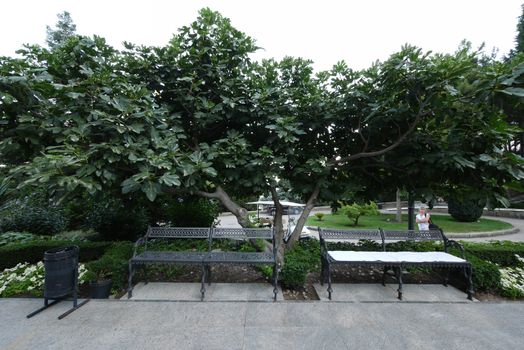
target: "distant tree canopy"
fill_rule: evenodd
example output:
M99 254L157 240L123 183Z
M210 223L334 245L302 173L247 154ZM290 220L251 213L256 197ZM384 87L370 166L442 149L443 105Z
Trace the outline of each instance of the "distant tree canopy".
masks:
M524 4L522 5L521 6L522 12L520 16L518 17L517 28L517 35L515 39L515 48L514 53L524 53Z
M59 45L63 44L69 37L73 36L76 32L76 25L74 24L69 12L65 11L57 15L58 19L54 29L49 26L46 26L47 35L46 40L48 47L52 49Z
M293 57L252 63L249 55L258 49L254 40L236 29L218 13L204 8L195 22L180 29L167 46L146 47L129 44L120 52L107 45L104 39L75 36L50 50L37 46L29 46L22 50L23 58L0 58L0 156L11 181L19 186L48 186L51 190L69 193L82 189L92 192L118 189L124 193L142 192L153 202L160 193L176 195L188 193L218 200L236 216L241 226L249 225L247 210L231 199L247 194L271 193L276 207L275 223L281 242L284 232L277 188L298 194L307 204L287 247L297 240L310 211L318 200L332 200L349 191L370 198L384 187L417 189L419 195L428 198L440 193L451 193L457 187L481 191L494 203L504 201L504 184L524 177L521 158L503 149L503 145L513 138L517 129L508 123L497 98L503 95L520 102L524 96L518 85L522 82L524 70L519 57L503 64L465 47L446 55L425 53L416 47L406 46L383 62L361 71L353 71L342 61L328 71L314 73L310 61Z

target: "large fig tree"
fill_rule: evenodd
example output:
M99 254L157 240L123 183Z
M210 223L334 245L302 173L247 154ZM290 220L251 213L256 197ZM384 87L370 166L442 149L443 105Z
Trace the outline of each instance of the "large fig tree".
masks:
M471 60L459 56L431 55L409 45L383 63L378 63L363 71L352 71L341 61L332 70L315 74L309 61L290 57L279 61L250 62L250 54L257 49L254 40L232 27L230 21L205 8L191 25L181 28L166 47L138 47L128 44L123 52L114 51L102 38L73 37L52 51L36 46L24 48L22 59L2 58L0 62L0 156L11 178L21 186L42 184L60 193L71 193L80 188L93 192L118 189L124 192L142 192L153 202L160 193L173 194L190 193L220 201L245 226L249 225L247 210L232 200L233 195L270 193L277 209L275 219L279 242L283 242L282 208L276 188L288 187L305 201L306 206L287 245L280 244L282 253L296 242L310 212L319 199L333 199L348 189L372 193L382 186L399 186L395 181L374 183L374 179L391 179L391 170L418 166L402 150L417 149L423 152L431 136L442 154L434 164L468 165L477 161L489 162L488 155L497 161L506 155L490 151L481 160L478 152L468 151L450 157L458 148L452 135L458 131L490 135L485 141L488 151L512 135L495 104L483 105L497 89L497 83L506 72L477 70ZM499 166L498 171L520 176L506 168Z

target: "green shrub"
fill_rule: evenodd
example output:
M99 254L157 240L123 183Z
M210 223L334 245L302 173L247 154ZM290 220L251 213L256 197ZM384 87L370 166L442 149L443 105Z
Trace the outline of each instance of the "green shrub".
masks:
M522 266L522 262L515 255L524 256L524 243L507 241L495 241L488 243L473 243L465 242L464 246L467 252L477 257L504 267L513 267Z
M324 218L324 213L320 213L321 212L313 214L316 216L318 221L322 221L323 216Z
M111 278L113 282L112 292L119 292L124 289L126 286L128 274L128 262L133 254L133 243L129 242L116 242L98 259L90 262L86 264L89 279L102 279Z
M144 235L147 229L149 221L148 215L145 208L137 208L126 204L120 199L105 199L93 205L86 215L85 226L98 232L103 240L125 240L134 241L140 236Z
M456 220L462 222L474 222L478 220L482 215L484 206L486 205L485 197L479 194L465 194L460 197L458 196L453 196L448 199L448 211L451 216Z
M329 250L342 250L363 251L382 251L382 247L381 243L369 240L361 240L356 243L350 242L326 242Z
M340 208L340 212L347 216L353 223L354 227L358 225L358 221L361 216L368 215L378 215L379 213L377 204L373 202L369 202L368 204L360 204L354 203L351 205L346 205Z
M11 244L0 247L0 270L12 267L20 263L29 263L33 264L43 260L44 252L50 249L57 248L74 244L80 246L79 257L81 262L91 261L100 257L113 244L110 242L75 242L67 241L45 240L23 243Z
M219 214L218 205L213 202L206 199L190 197L186 198L179 198L179 200L171 201L167 206L164 213L164 219L170 226L177 227L209 227L213 225Z
M257 265L257 269L268 279L271 279L273 276L273 266L265 265Z
M281 272L281 281L282 285L287 287L294 288L300 287L304 285L306 280L307 275L309 271L307 269L307 264L303 261L294 257L285 257L285 264Z
M36 193L25 197L9 201L4 204L0 210L0 232L16 231L19 232L28 232L41 235L52 235L63 231L67 225L67 221L61 209L39 193Z
M470 254L466 254L467 260L471 263L473 270L473 281L474 287L476 291L497 291L501 289L501 274L498 267L494 264L476 257L476 256Z
M318 241L312 239L300 241L294 248L286 253L282 270L280 276L280 280L283 286L294 288L303 286L305 282L308 273L314 271L318 271L320 260L320 250Z
M41 236L26 232L5 232L0 234L0 246L4 246L9 244L18 243L26 243L38 240L45 240L48 236Z

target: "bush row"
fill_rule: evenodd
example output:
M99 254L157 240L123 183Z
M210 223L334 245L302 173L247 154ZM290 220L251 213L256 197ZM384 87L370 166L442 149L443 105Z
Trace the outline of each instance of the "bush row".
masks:
M500 242L492 242L488 244L474 243L465 243L464 246L467 252L482 259L499 265L505 267L510 267L521 266L522 263L517 259L516 254L524 258L524 243L521 243L505 241Z
M113 243L109 242L75 242L67 241L43 240L24 243L19 243L6 245L0 247L0 270L12 267L20 263L35 263L43 260L44 252L50 249L73 245L71 244L78 245L80 249L79 256L80 261L83 262L94 260L102 256Z
M99 233L104 240L134 240L145 233L148 225L156 225L160 223L182 227L208 227L212 225L219 213L217 205L209 200L190 196L182 197L162 196L154 204L142 198L102 195L95 197L85 194L79 196L59 205L43 191L39 191L8 201L0 206L0 233L10 231L28 232L41 235L54 235L65 230L91 229Z

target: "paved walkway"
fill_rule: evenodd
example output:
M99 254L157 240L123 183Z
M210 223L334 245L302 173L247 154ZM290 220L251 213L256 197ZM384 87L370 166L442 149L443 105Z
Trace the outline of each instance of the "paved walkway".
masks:
M508 218L500 217L484 216L483 218L500 220L501 221L507 222L511 224L520 230L520 232L513 234L499 236L491 237L481 237L477 238L461 239L467 241L478 241L480 242L494 240L504 240L517 241L521 242L524 241L524 220L520 219Z
M524 321L524 303L350 303L330 302L167 302L135 301L91 301L62 320L57 320L56 316L65 311L70 304L63 302L28 320L24 316L41 305L42 301L38 299L0 299L0 349L11 349L207 349L396 349L519 349L524 343L524 333L521 328Z

